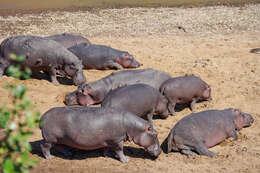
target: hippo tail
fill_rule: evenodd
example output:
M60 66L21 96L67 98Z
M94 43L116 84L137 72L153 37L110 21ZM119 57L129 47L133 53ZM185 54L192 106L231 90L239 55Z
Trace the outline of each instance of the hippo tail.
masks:
M168 136L161 145L161 147L163 151L163 152L167 154L168 153L172 150L173 135L173 134L171 131L170 134Z

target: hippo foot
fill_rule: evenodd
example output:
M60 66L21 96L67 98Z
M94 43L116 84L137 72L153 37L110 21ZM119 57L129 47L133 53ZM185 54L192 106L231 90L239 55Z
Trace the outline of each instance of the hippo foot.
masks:
M192 152L194 151L184 149L180 151L182 152L180 153L187 155L195 155L197 153Z
M59 86L60 85L58 81L56 80L52 80L52 82L55 86Z
M53 158L55 157L52 155L45 155L45 157L48 161L49 160Z
M127 163L129 160L130 159L126 156L122 157L120 157L119 160L123 163Z

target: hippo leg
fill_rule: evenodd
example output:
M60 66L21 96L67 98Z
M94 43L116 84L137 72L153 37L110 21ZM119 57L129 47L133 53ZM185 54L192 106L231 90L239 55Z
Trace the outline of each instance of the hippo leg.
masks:
M238 138L236 130L233 130L230 135L230 136L232 139L233 140L237 140Z
M184 149L180 151L182 152L180 153L187 155L194 155L197 154L192 151L188 149Z
M54 158L52 157L55 157L50 154L50 150L52 146L52 144L47 142L44 143L40 145L41 147L42 152L45 158L48 159L48 160Z
M105 69L114 69L119 70L124 68L119 64L117 62L109 61L105 63L104 64Z
M147 114L147 119L149 123L153 126L153 124L152 117L153 119L154 110L152 111L151 112Z
M190 110L193 112L195 112L195 103L199 100L196 98L194 98L190 104Z
M168 109L171 115L175 116L176 114L175 110L176 100L175 99L171 99L170 97L168 104Z
M66 146L62 145L55 144L55 146L54 146L56 151L60 152L61 153L66 157L72 157L72 154Z
M51 82L55 85L57 85L55 86L59 85L59 82L57 80L56 73L56 69L53 65L50 70L48 72L51 78Z
M213 157L217 155L213 152L209 151L207 147L206 147L204 143L200 142L199 144L195 146L195 151L197 151L199 155L205 155L211 157Z
M115 148L115 152L119 158L120 161L124 163L128 162L129 160L129 158L128 157L124 155L123 151L123 147L124 141L120 141L122 142L119 142Z

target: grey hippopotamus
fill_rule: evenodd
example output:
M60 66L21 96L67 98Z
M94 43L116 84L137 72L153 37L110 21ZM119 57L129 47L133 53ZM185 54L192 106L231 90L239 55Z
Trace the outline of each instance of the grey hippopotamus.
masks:
M254 120L251 115L244 113L237 109L229 108L230 109L218 110L209 110L197 113L191 114L183 118L175 125L162 145L163 150L167 153L171 151L179 151L184 154L189 155L196 153L201 155L205 155L211 157L217 155L207 149L210 148L225 140L227 138L232 137L235 141L237 138L237 131L241 130L244 126L245 127L251 126Z
M198 77L196 76L190 75L192 76L184 76L180 77L172 78L164 82L161 86L160 91L168 100L168 108L170 112L172 115L176 115L175 111L174 109L176 104L181 104L185 103L190 102L190 107L193 112L195 103L199 100L211 100L211 89L209 85Z
M51 40L53 40L59 43L66 48L69 48L78 44L83 43L87 45L90 45L91 44L89 40L88 39L76 34L64 33L63 34L59 34L45 37L44 38Z
M139 70L125 70L117 72L114 72L107 76L101 79L87 84L80 87L75 91L66 95L65 100L65 104L68 105L91 105L96 104L101 102L109 91L117 88L124 85L128 85L141 83L149 85L158 90L163 82L171 78L171 76L167 73L158 70L150 69L141 69Z
M94 107L90 108L84 107L57 107L49 110L41 117L41 122L40 126L44 140L41 146L42 151L47 160L53 157L51 156L50 151L52 144L59 144L85 150L92 150L100 148L110 148L114 150L121 162L127 162L128 158L123 154L123 145L125 141L132 141L136 144L142 146L147 150L149 154L155 157L158 157L161 151L158 140L157 133L149 123L141 118L129 112L112 108L100 108Z
M135 85L124 86L111 91L107 94L101 104L102 107L112 107L125 110L129 112L131 112L141 117L146 116L149 122L152 124L152 118L154 113L158 114L162 118L167 118L168 116L167 99L162 96L159 91L159 90L145 84L133 84Z
M51 77L51 81L55 84L58 84L56 77L57 74L65 77L70 77L75 85L80 85L85 83L87 78L83 75L82 66L82 62L73 54L65 48L56 42L52 40L48 40L37 36L28 35L26 36L18 36L10 37L6 39L1 43L0 48L0 53L2 57L0 61L0 79L8 66L15 62L9 57L11 53L18 55L24 55L26 60L22 62L22 66L31 68L32 72L36 72L43 71L48 72Z
M68 49L68 50L75 54L78 58L82 60L84 68L85 69L96 69L100 70L115 69L132 68L136 68L140 66L140 63L136 61L132 55L125 51L121 51L107 46L101 45L96 45L92 44L90 45L87 43L82 43L69 48Z

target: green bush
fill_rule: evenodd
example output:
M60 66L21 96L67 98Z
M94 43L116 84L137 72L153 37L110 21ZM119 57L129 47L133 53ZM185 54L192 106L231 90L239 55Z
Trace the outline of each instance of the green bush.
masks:
M35 106L31 104L29 100L26 96L27 87L22 85L5 84L4 88L5 87L9 92L13 103L9 106L0 106L0 128L4 130L4 140L0 141L0 166L1 172L6 173L27 173L36 165L37 161L36 159L29 158L29 152L31 151L31 147L28 141L32 134L34 128L38 127L40 113L35 111ZM10 55L13 60L17 62L15 65L11 65L6 72L11 76L18 78L22 78L26 79L29 78L31 72L30 69L22 69L20 62L24 61L24 56L20 56Z

